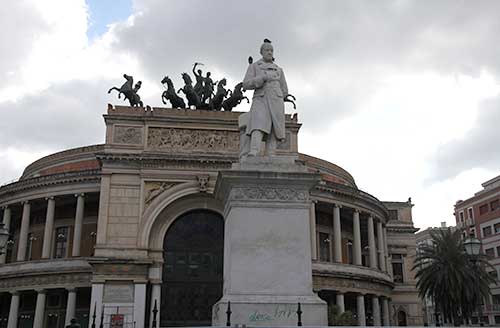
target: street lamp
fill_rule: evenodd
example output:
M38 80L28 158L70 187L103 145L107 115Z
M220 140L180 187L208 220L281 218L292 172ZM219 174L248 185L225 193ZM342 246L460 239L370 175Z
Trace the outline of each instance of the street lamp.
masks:
M0 254L4 254L3 250L6 249L7 242L9 237L9 233L5 227L6 226L2 223L0 223Z
M479 256L481 249L481 241L473 236L474 235L470 235L464 242L464 247L466 252L470 257L472 263L476 268L477 262L477 257ZM483 326L482 319L482 306L480 303L478 307L479 308L478 315L478 322L480 326Z
M481 241L478 239L472 236L471 236L465 240L464 243L465 250L467 254L472 256L474 261L475 261L475 257L476 257L480 254L481 246Z

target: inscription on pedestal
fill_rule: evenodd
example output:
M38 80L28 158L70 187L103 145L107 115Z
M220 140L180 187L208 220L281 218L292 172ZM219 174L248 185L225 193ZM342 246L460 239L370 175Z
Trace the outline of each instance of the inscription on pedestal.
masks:
M110 284L106 284L104 287L104 292L103 301L106 303L130 303L134 301L134 286L131 284L126 285Z

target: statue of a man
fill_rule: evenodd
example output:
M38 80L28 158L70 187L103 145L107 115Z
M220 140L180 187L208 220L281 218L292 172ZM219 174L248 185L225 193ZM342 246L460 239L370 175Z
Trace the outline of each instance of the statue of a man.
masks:
M265 144L265 151L266 155L274 155L278 141L282 142L285 138L285 124L284 99L288 94L288 89L283 70L274 63L273 51L273 47L270 40L265 39L260 49L261 59L253 63L249 66L243 82L243 88L247 90L254 89L254 93L245 132L250 139L250 149L247 156L258 156L260 150L264 135L266 137Z

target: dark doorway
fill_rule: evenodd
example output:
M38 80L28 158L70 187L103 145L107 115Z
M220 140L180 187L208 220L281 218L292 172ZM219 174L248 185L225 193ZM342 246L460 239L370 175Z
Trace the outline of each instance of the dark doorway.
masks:
M211 326L211 319L212 307L222 296L223 271L224 225L223 218L217 213L206 210L193 210L179 217L168 230L164 240L164 258L161 309L161 326Z
M398 321L398 326L407 326L407 317L405 312L401 310L398 313L397 317Z

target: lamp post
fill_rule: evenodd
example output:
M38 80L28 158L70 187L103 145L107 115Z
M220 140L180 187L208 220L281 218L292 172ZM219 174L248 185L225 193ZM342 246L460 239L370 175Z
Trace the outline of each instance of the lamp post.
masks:
M0 254L4 254L4 249L6 253L6 249L7 243L9 237L9 233L5 227L3 223L0 223Z
M464 247L466 252L470 257L472 263L475 268L477 264L477 258L479 255L481 251L481 241L473 236L474 235L470 235L464 242ZM478 322L480 326L484 325L482 321L482 306L480 303L478 307L479 308L478 313Z

